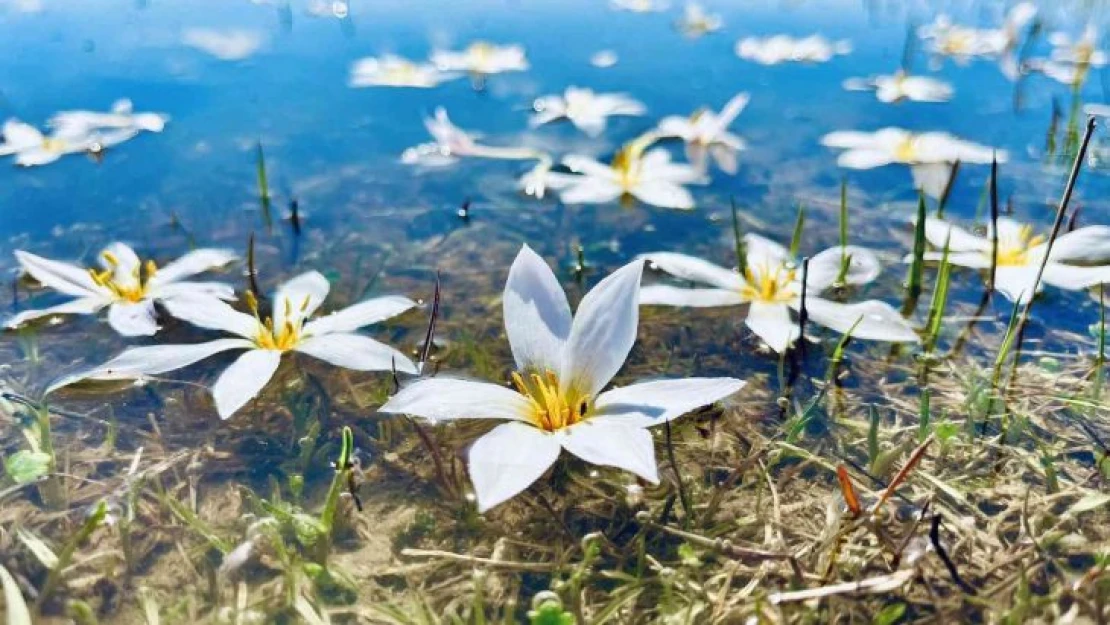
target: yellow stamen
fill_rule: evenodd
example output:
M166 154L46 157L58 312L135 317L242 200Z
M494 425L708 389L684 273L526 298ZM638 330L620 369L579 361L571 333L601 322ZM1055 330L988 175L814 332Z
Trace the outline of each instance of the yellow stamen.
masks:
M1046 238L1042 235L1033 235L1033 228L1029 225L1023 225L1015 236L999 238L998 246L997 265L1002 266L1025 266L1030 262L1029 251L1045 242ZM985 253L989 256L991 252L989 250Z
M755 267L749 265L744 272L745 284L740 290L741 296L748 301L755 301L767 303L789 303L797 296L795 289L796 270L785 266L781 263L773 268L764 265Z
M524 376L517 372L512 372L511 379L518 392L527 397L532 408L530 420L536 427L552 432L563 429L580 422L585 419L590 408L590 402L588 397L573 389L562 392L558 376L549 370L542 373L531 373L526 381Z

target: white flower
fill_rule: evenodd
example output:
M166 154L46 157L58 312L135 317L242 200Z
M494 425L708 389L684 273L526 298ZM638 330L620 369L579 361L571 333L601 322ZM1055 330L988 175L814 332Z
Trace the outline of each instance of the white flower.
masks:
M60 314L94 314L107 306L109 323L119 333L126 336L154 335L159 328L154 303L166 305L177 298L203 296L211 298L234 299L234 288L220 283L185 281L191 276L223 266L235 260L237 255L227 250L209 249L195 250L160 268L149 260L144 264L130 247L121 243L114 243L104 249L99 256L102 269L88 269L67 263L47 259L25 251L16 251L15 255L23 271L43 285L75 299L50 308L24 311L7 320L4 327L14 328L30 320Z
M660 137L676 137L685 142L687 159L700 171L705 171L707 166L707 156L711 156L722 170L731 174L736 173L738 166L735 153L747 147L742 139L728 131L728 127L746 106L750 99L748 93L739 93L726 104L719 114L707 109L699 109L691 117L669 116L661 120L656 131Z
M135 136L142 131L161 133L170 117L159 113L134 113L132 102L128 99L120 99L115 102L108 113L82 110L63 111L54 115L47 123L59 136L79 136L99 133L102 145L113 145ZM107 136L107 141L102 140Z
M595 67L600 68L609 68L615 66L619 60L617 55L614 51L607 49L595 52L590 58L590 64Z
M1093 26L1088 26L1079 40L1075 41L1063 33L1054 33L1049 39L1054 47L1049 59L1033 59L1028 62L1030 67L1059 82L1071 86L1083 83L1091 68L1097 68L1106 66L1110 57L1104 52L1097 49L1098 32Z
M426 88L434 87L443 82L453 80L462 75L456 72L441 72L435 65L428 63L416 63L394 55L383 55L377 58L368 57L357 60L352 64L348 84L351 88L376 86Z
M665 2L654 0L610 0L610 6L616 10L640 13L648 13L665 11L669 5Z
M82 380L121 380L141 378L179 369L221 352L233 350L247 350L220 375L211 392L221 419L227 419L258 394L276 371L283 355L289 352L299 352L341 367L361 371L397 371L416 374L417 368L402 352L354 331L360 328L396 316L416 305L408 298L397 296L375 298L309 321L328 294L330 284L322 274L312 271L296 277L281 286L273 296L273 316L263 319L253 298L247 297L254 316L235 310L222 301L208 297L173 298L163 303L171 314L202 328L224 331L235 336L198 344L145 346L128 349L112 360L90 371L61 379L50 386L48 392Z
M98 145L98 135L89 133L77 134L65 134L56 132L48 137L34 127L14 119L8 119L2 127L3 141L0 145L0 156L15 155L15 164L27 167L45 165L51 163L68 154L89 151Z
M563 96L551 95L538 98L533 105L535 111L528 123L532 128L564 118L591 137L599 136L605 130L608 117L617 115L636 116L643 115L647 109L642 103L623 94L615 93L598 94L590 89L574 87L568 87Z
M645 149L650 140L642 138L627 145L617 152L611 164L603 164L592 158L579 155L568 155L561 163L580 175L576 176L549 174L549 186L559 191L561 200L568 204L597 204L611 202L624 197L631 196L647 204L661 207L688 210L694 207L694 198L683 185L704 182L704 175L691 166L672 163L670 155L664 148Z
M252 30L241 30L237 29L225 30L202 28L191 28L182 33L182 43L186 45L200 50L221 60L229 61L242 60L248 58L260 49L264 41L261 34Z
M518 45L501 46L482 41L472 42L466 49L458 52L438 50L433 52L431 62L442 71L465 71L480 75L488 75L511 71L522 71L530 68L523 47Z
M659 482L652 439L647 429L731 395L745 384L731 377L652 381L601 392L623 365L636 338L638 319L637 301L643 261L636 260L605 278L582 299L574 319L560 283L543 260L525 245L511 267L504 293L504 323L517 368L512 377L516 391L497 384L441 378L422 378L405 387L381 408L381 412L419 416L436 422L470 418L507 420L476 441L468 451L468 466L481 512L509 499L536 481L554 463L563 449L589 463L627 470L650 482Z
M941 14L936 17L933 23L922 26L918 29L918 36L930 42L929 50L935 54L954 57L959 61L964 62L975 56L1000 56L1009 54L1017 45L1023 34L1023 29L1036 16L1037 10L1034 4L1030 2L1016 4L1007 14L1000 28L980 29L954 24L947 15Z
M851 43L846 40L832 42L817 34L802 38L796 38L786 35L778 35L766 38L751 37L738 41L735 47L736 54L741 58L765 65L773 65L785 62L799 62L822 63L828 61L837 55L843 55L851 52Z
M697 258L675 253L660 252L644 255L650 266L682 279L708 284L711 288L684 288L666 285L643 286L640 295L641 305L711 307L750 304L746 325L776 352L784 352L799 336L799 324L791 319L790 310L798 311L801 303L801 265L793 260L785 248L758 235L750 234L744 237L746 262L744 275ZM860 285L873 281L881 271L879 261L870 250L854 246L831 248L811 257L807 278L806 308L810 321L843 334L852 331L852 337L860 339L899 342L915 342L919 339L909 324L889 305L877 300L845 304L822 299L819 294L834 285L839 275L843 258L849 257L848 271L844 277L845 284Z
M1064 289L1079 290L1110 281L1110 226L1088 226L1059 236L1053 244L1038 292L1045 283ZM1033 284L1047 248L1045 236L1035 235L1033 226L1019 223L1011 219L1003 217L998 219L998 251L995 278L995 289L1012 301L1024 303L1033 297ZM927 218L925 233L930 244L942 250L947 240L949 247L949 261L952 265L989 270L992 261L993 245L991 233L984 237L977 236L960 227L936 218ZM940 261L944 252L927 252L925 260Z
M923 102L944 102L950 100L953 94L953 89L951 85L945 82L932 78L920 76L911 76L900 70L891 75L880 75L868 78L852 78L845 81L842 86L847 90L854 91L863 91L874 90L879 101L889 103L904 100Z
M460 156L472 155L479 149L475 141L477 136L459 128L452 123L444 107L438 107L435 112L435 117L424 119L424 125L433 138L432 142L408 148L402 153L401 161L406 164L416 164L434 167L454 164Z
M707 13L701 5L695 2L689 2L685 5L683 17L677 23L678 28L685 36L694 38L717 31L722 27L723 23L719 15Z

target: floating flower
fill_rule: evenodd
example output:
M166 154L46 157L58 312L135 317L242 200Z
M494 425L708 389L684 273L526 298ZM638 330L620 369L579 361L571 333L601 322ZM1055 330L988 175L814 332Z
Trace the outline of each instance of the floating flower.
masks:
M1037 290L1040 291L1044 283L1068 290L1080 290L1110 281L1110 226L1088 226L1059 236L1054 243ZM1045 235L1034 235L1034 227L1001 216L998 220L998 246L994 288L1013 302L1024 303L1033 297L1033 286L1047 247ZM962 228L941 219L926 218L925 235L930 244L942 250L948 241L949 261L952 265L985 270L990 270L993 254L993 237L989 228L986 237L977 236ZM925 260L938 261L943 257L943 252L926 252Z
M743 59L766 65L772 65L788 62L824 63L836 56L851 53L851 43L846 40L832 42L817 34L803 38L795 38L785 35L780 35L764 38L751 37L738 41L735 47L736 54Z
M661 207L688 210L694 207L694 198L683 185L704 182L704 175L691 166L673 163L669 154L664 148L646 149L651 140L642 138L623 147L608 165L586 156L570 155L563 159L563 164L580 175L549 178L554 184L550 186L559 191L560 199L567 204L595 204L611 202L623 197L633 197L647 204Z
M529 68L523 47L518 45L501 46L482 41L472 43L465 49L460 52L436 50L431 57L432 63L442 71L464 71L483 76L512 71L523 71Z
M711 288L685 288L667 285L644 286L640 293L640 304L696 307L712 307L750 304L746 325L772 349L781 354L799 337L799 324L791 319L790 310L799 311L802 292L801 267L782 246L758 235L745 235L745 270L743 275L697 258L675 253L660 252L644 255L650 266L682 279L707 284ZM880 272L880 262L870 250L854 246L829 248L811 258L807 277L806 308L809 321L843 334L851 331L853 338L897 342L915 342L919 339L909 324L889 304L876 300L845 304L823 299L820 294L836 284L844 259L848 258L848 269L843 278L844 285L861 285L873 281Z
M719 15L707 13L701 5L695 2L690 2L685 5L683 17L677 23L678 30L687 37L696 38L717 31L722 27L723 23Z
M89 137L101 147L107 147L121 143L143 132L161 133L170 117L159 113L134 113L132 102L128 99L120 99L113 104L109 112L101 112L81 110L63 111L56 114L47 123L57 136L70 137Z
M0 156L15 155L15 164L26 167L46 165L55 161L68 154L86 152L101 144L97 143L98 136L90 133L76 134L53 133L50 137L45 135L35 127L14 119L8 119L2 127L3 141L0 145Z
M922 26L918 29L918 36L930 43L929 50L935 54L952 57L962 62L967 62L970 58L978 56L1000 56L1009 54L1016 47L1022 36L1023 28L1036 17L1037 9L1032 2L1023 2L1014 6L1007 14L1000 28L988 29L971 28L953 23L949 16L942 14L937 16L933 23Z
M535 127L565 118L592 138L598 136L605 131L608 117L617 115L636 116L643 115L647 109L642 103L623 94L613 93L598 94L588 88L568 87L563 96L553 95L540 97L532 104L535 112L529 121L530 127Z
M595 67L600 68L609 68L615 66L619 59L617 54L611 50L605 49L594 53L590 58L590 64Z
M437 422L469 418L507 420L476 441L468 451L468 466L481 512L512 498L540 478L564 450L592 464L622 468L652 483L659 482L652 439L648 429L725 398L741 389L745 382L730 378L701 378L645 382L601 392L623 365L636 338L638 319L637 301L643 261L636 260L605 278L582 299L574 318L560 284L543 259L525 245L512 265L503 295L504 321L517 369L512 375L515 391L498 384L442 378L422 378L405 387L379 410L386 413L415 415Z
M230 286L219 283L189 281L185 279L200 273L221 267L235 260L237 255L229 251L214 249L195 250L160 268L152 261L142 262L130 246L120 243L114 243L104 249L99 256L102 269L87 269L76 265L47 259L25 251L16 251L15 255L23 271L44 286L76 299L45 309L24 311L5 321L6 328L15 328L31 320L54 315L71 314L93 314L107 307L109 324L119 333L126 336L154 335L158 329L155 301L165 306L177 298L203 296L211 298L234 299L234 289Z
M418 369L404 354L380 342L355 332L359 328L391 318L413 308L416 304L406 297L390 296L371 299L309 321L328 294L330 284L322 274L312 271L296 277L281 286L273 296L273 315L264 319L260 316L257 301L248 293L247 301L254 315L238 312L222 301L208 297L173 298L164 302L170 313L199 327L227 332L235 336L198 344L144 346L128 349L112 360L90 371L64 378L51 385L48 392L84 380L100 381L138 379L179 369L221 352L233 350L247 350L220 375L212 390L219 417L227 419L258 394L273 376L284 354L296 351L344 368L361 371L397 371L415 374Z
M1046 76L1066 85L1073 86L1083 84L1091 68L1099 68L1107 65L1108 57L1106 53L1097 49L1098 31L1092 26L1088 26L1081 37L1076 42L1064 33L1054 33L1050 38L1050 42L1054 46L1049 59L1031 59L1028 64L1033 69L1041 72Z
M707 171L707 156L711 156L723 171L734 175L738 168L736 153L746 147L742 139L728 131L728 127L746 106L750 98L748 93L739 93L730 100L718 114L704 108L700 109L688 118L677 116L668 116L660 122L656 132L661 137L674 137L685 141L687 159L700 171Z
M846 90L855 91L867 91L874 90L879 101L888 103L906 100L922 102L945 102L951 99L953 95L953 89L951 85L945 82L932 78L920 76L911 76L900 70L892 75L880 75L868 78L854 78L846 80L843 85Z
M223 30L204 28L191 28L182 33L182 43L202 51L220 60L229 61L243 60L251 56L260 49L264 41L261 34L252 30L241 30L237 29Z
M424 124L434 141L406 149L402 154L401 161L406 164L415 164L435 167L453 164L462 156L474 155L480 149L476 142L476 135L463 130L453 124L444 108L440 107L435 110L435 117L424 119Z
M355 88L380 86L393 87L432 88L444 82L459 78L460 74L456 72L442 72L435 65L428 63L416 63L394 55L384 55L378 58L372 57L363 58L354 62L351 67L348 85Z
M668 3L655 0L610 0L610 6L615 10L639 13L648 13L665 11L668 7Z

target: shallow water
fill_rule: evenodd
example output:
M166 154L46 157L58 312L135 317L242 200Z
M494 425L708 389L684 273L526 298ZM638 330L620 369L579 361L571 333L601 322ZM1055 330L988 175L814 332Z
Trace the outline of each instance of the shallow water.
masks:
M102 246L119 239L156 260L169 260L196 246L245 250L253 234L260 282L265 292L302 271L317 269L331 280L333 309L375 294L396 293L430 301L437 271L442 282L441 367L501 378L512 364L501 326L500 290L520 243L531 245L553 264L574 302L596 281L639 253L681 251L728 265L734 260L729 199L739 205L744 229L787 243L799 204L808 210L803 255L836 245L840 183L846 179L851 217L850 243L876 248L886 265L882 279L857 293L899 305L917 195L906 167L894 165L863 171L841 169L819 138L833 130L942 130L1010 153L999 173L1001 195L1018 217L1048 231L1072 155L1046 155L1054 104L1062 111L1061 133L1075 104L1107 101L1100 69L1077 92L1036 73L1010 82L994 60L931 58L919 41L912 46L912 72L942 78L956 89L952 102L884 104L870 92L847 92L840 84L848 78L892 73L902 62L908 26L927 23L941 10L963 24L993 28L1006 10L1002 2L872 2L848 0L716 3L725 27L694 40L674 28L682 7L646 14L613 11L605 2L418 1L351 1L347 16L313 15L305 4L214 0L69 3L0 0L0 114L40 126L59 109L106 110L118 98L171 118L163 133L144 133L95 159L80 153L34 169L0 164L0 269L10 286L0 293L4 313L58 303L61 298L20 281L12 252L19 249L62 260L91 263ZM265 491L297 447L282 431L282 411L303 394L335 411L325 428L367 419L390 385L387 375L342 374L323 363L299 360L307 375L288 365L262 397L228 422L219 421L203 388L232 359L219 356L140 388L108 393L61 392L53 405L119 423L118 454L94 479L115 479L135 448L154 442L166 453L210 445L229 459L204 475L213 490L243 481ZM686 115L702 105L715 110L740 91L751 92L751 102L731 128L747 141L736 176L712 168L710 184L692 187L697 207L687 212L637 205L564 206L553 192L540 201L516 189L528 162L467 159L445 168L418 168L399 161L404 148L429 141L421 120L443 105L460 128L480 133L487 144L593 155L603 160L668 114ZM736 309L644 312L639 344L619 382L661 375L734 375L778 387L779 364L740 323ZM127 340L93 317L67 317L64 322L0 335L0 382L32 397L58 376L98 364L130 344L203 341L213 335L170 320L157 338ZM349 88L348 71L356 58L387 53L423 60L435 47L458 49L477 39L526 47L530 70L489 76L481 86L464 77L431 89ZM647 105L647 116L611 118L605 134L591 139L564 121L531 130L526 123L534 99L574 85L630 94ZM1097 296L1050 288L1037 304L1028 337L1044 352L1072 356L1096 349L1088 328L1099 321ZM738 38L783 33L851 40L852 53L818 64L756 65L732 52ZM1073 199L1082 226L1110 222L1109 182L1101 158L1110 146L1099 129ZM906 378L912 353L854 341L849 358L872 364L890 358L896 365L846 382L863 397L881 397L889 380ZM259 49L239 60L222 60L181 42L187 28L237 29L257 37ZM948 218L983 224L982 197L990 166L964 165L947 204ZM982 279L972 270L957 269L941 345L950 346L982 296ZM1103 24L1103 3L1045 2L1040 9L1047 31L1079 32L1085 23ZM414 353L423 339L426 309L374 328L372 335ZM966 350L993 357L1011 305L998 297ZM93 424L71 420L56 425L60 445L82 458L107 435ZM818 333L824 344L806 357L806 372L822 378L835 336ZM261 144L273 200L263 208L255 181ZM7 454L21 447L14 421L5 421L1 441ZM613 68L594 67L588 59L605 48L620 59ZM591 269L579 282L572 273L579 244ZM935 271L930 268L915 319L923 320ZM1044 33L1026 51L1031 58L1048 53ZM225 278L246 287L245 268L237 264ZM294 202L303 217L300 233L286 217ZM436 498L425 486L417 501ZM467 202L469 218L456 215Z

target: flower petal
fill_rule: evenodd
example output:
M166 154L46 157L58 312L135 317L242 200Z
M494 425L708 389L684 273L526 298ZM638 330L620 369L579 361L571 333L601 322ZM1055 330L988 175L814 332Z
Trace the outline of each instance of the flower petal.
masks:
M745 250L745 258L749 266L758 265L773 268L793 260L788 250L778 243L757 234L746 234L743 239Z
M279 287L273 298L273 320L275 328L282 328L287 321L297 327L302 320L311 316L319 307L326 297L330 289L330 285L325 277L317 271L309 271L293 278Z
M578 308L563 354L560 381L563 392L573 387L593 398L606 385L623 365L635 341L638 322L640 280L644 261L636 259L605 278L584 296Z
M1009 266L1001 265L996 268L995 279L995 290L1002 293L1011 301L1023 304L1034 297L1033 286L1039 267L1032 264L1021 266ZM1042 291L1044 283L1043 278L1041 283L1037 287L1037 292Z
M910 166L914 187L929 197L939 199L943 194L948 185L952 172L952 167L946 162L938 163L916 164Z
M588 419L556 433L556 436L564 449L576 456L594 465L614 467L629 471L654 484L659 482L657 465L655 459L653 439L648 430L641 427L598 419Z
M204 282L182 281L167 284L148 290L148 296L156 300L162 301L177 297L205 297L231 301L235 299L235 289L231 285L215 282Z
M358 329L399 315L417 306L415 302L404 296L383 296L360 302L348 307L310 321L304 325L303 331L306 336L319 336L325 334L340 332L351 332Z
M67 376L56 381L47 389L47 393L67 385L83 380L122 380L138 378L148 375L155 375L179 369L215 354L233 349L250 349L254 344L242 339L221 339L205 343L177 345L155 345L132 348L126 350L106 363L84 372Z
M791 320L789 308L786 304L770 304L762 302L752 302L745 322L747 326L773 350L778 353L786 351L799 336L799 328L797 323Z
M719 378L694 378L650 381L612 389L601 394L596 401L593 419L645 427L649 427L678 418L698 408L712 404L739 391L747 384L739 379L723 377Z
M153 301L148 299L138 302L116 302L110 305L108 315L108 321L114 330L123 336L150 336L155 334L159 328L154 307Z
M557 372L561 370L563 347L570 333L572 322L572 315L565 293L557 278L543 259L528 246L524 245L511 266L503 295L503 314L506 331L518 370L536 369Z
M883 150L860 148L847 150L838 157L837 162L839 166L851 169L869 169L886 165L894 162L893 156L890 152Z
M329 334L307 337L294 350L341 367L359 371L391 371L395 365L397 371L412 374L418 373L417 368L407 356L396 349L365 336L349 333L329 333Z
M226 420L260 393L270 380L280 364L282 352L275 350L251 349L242 355L221 374L212 389L212 393L220 418Z
M713 288L685 288L667 285L648 285L640 288L640 305L663 305L683 307L711 307L730 306L742 304L744 300L737 291Z
M641 182L631 189L631 194L644 203L658 207L685 210L692 210L695 206L695 202L692 194L686 189L678 184L663 180L653 180L649 179Z
M1105 263L1110 261L1110 226L1088 226L1063 234L1056 239L1051 250L1050 260L1058 262L1094 263Z
M1046 264L1042 281L1057 287L1072 290L1078 290L1088 288L1098 284L1110 282L1110 266L1085 266L1069 265L1051 261Z
M841 334L847 334L851 329L853 337L859 339L898 342L916 342L920 340L912 327L899 313L886 303L876 300L847 304L830 301L815 297L807 298L806 304L809 321L831 329Z
M479 512L484 512L522 492L543 475L559 456L561 446L556 436L529 425L517 422L510 422L498 426L477 440L468 451L468 465L470 476L475 488Z
M417 416L433 421L464 419L497 419L526 421L532 412L532 405L526 397L504 386L488 383L441 377L419 379L405 386L379 408L379 412Z
M993 248L990 240L974 235L960 227L943 220L927 216L925 226L925 236L928 242L935 247L943 249L947 240L950 252L976 252L989 251Z
M16 251L14 254L22 269L37 281L42 284L61 293L77 297L86 297L90 295L107 295L107 289L96 284L87 270L72 264L47 259L25 251Z
M845 275L845 284L862 285L874 281L881 272L881 263L873 251L859 246L837 246L825 250L813 256L809 261L807 277L807 283L810 294L815 294L832 286L839 276L843 259L848 258L848 269Z
M114 242L103 249L98 259L103 268L113 271L112 279L118 284L129 287L137 287L139 283L139 273L141 269L141 260L131 247L121 242Z
M737 272L689 255L667 252L657 252L642 255L641 258L647 261L649 268L662 271L681 279L708 284L721 289L737 291L745 285L744 281Z
M588 177L614 181L617 175L611 167L592 158L580 155L571 154L562 159L562 164L574 171Z
M614 201L623 194L623 190L617 183L604 179L592 177L579 177L583 179L558 190L561 201L567 204L602 204Z
M16 328L29 321L54 315L71 314L94 314L108 304L108 300L97 297L85 297L73 300L51 307L44 309L22 311L11 317L4 322L5 328Z
M249 339L254 339L260 328L258 320L250 315L236 311L226 303L218 299L197 295L182 296L167 298L161 303L172 316L202 328L225 331Z
M225 266L238 258L234 252L227 250L206 248L192 251L171 262L157 270L148 283L150 287L163 286L200 273Z

